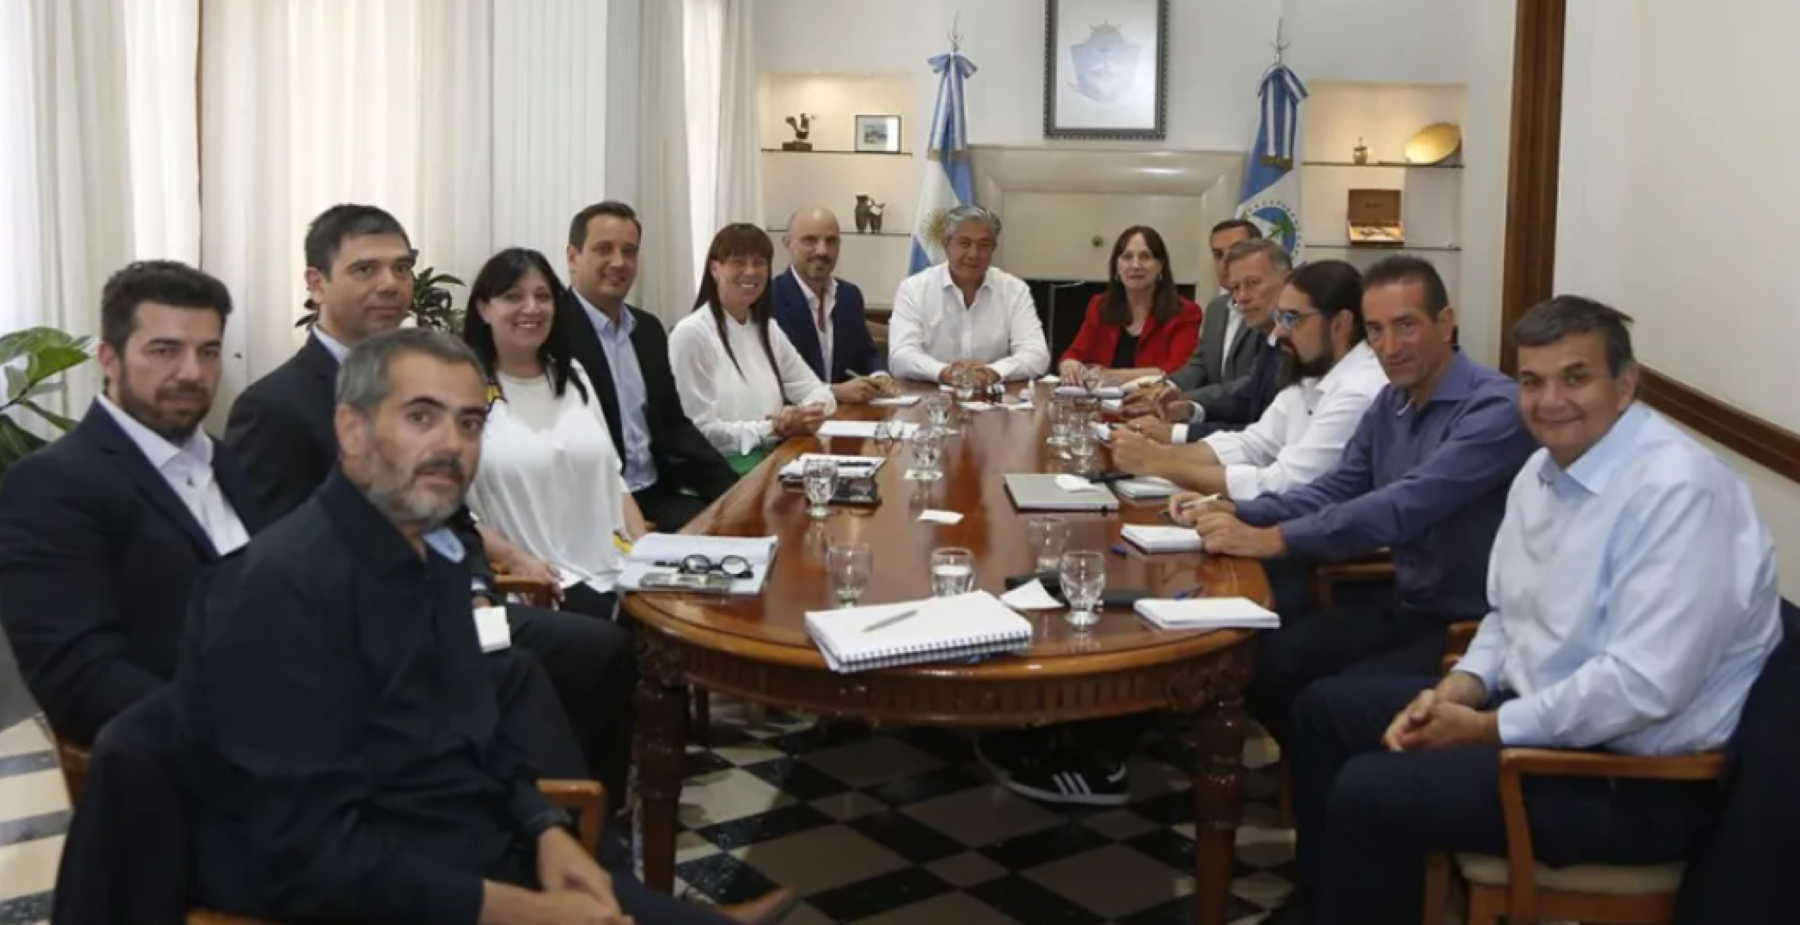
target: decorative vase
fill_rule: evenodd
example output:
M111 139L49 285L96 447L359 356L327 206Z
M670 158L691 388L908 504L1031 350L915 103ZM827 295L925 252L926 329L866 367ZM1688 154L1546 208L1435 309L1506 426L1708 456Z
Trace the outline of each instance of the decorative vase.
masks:
M869 217L870 231L876 234L880 234L882 230L883 213L886 205L881 203L875 203L870 210Z
M1361 137L1359 137L1358 143L1353 150L1353 163L1360 165L1364 165L1368 163L1369 150Z
M854 220L856 228L859 233L868 233L870 226L874 204L871 196L866 194L857 194L854 212Z

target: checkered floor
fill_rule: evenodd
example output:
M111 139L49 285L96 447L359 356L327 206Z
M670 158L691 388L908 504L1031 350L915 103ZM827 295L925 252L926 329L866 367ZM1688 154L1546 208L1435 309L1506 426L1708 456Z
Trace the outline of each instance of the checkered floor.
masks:
M1131 766L1132 802L1126 807L1064 810L1035 804L993 784L964 732L932 729L877 730L776 715L752 725L742 705L715 703L707 747L689 747L677 858L678 888L717 903L743 902L779 885L799 891L806 903L788 920L795 925L830 923L1021 925L1154 925L1192 921L1194 826L1187 774L1193 758L1191 744L1160 735L1147 739ZM1272 744L1261 738L1247 747L1247 800L1238 837L1232 922L1253 922L1291 891L1292 833L1273 827L1276 786Z
M0 925L43 922L49 918L51 893L70 815L65 787L47 733L38 721L28 719L0 732Z

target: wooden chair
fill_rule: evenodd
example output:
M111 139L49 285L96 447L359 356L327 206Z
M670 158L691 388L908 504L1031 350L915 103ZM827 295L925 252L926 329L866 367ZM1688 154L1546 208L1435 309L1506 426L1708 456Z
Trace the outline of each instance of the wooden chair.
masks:
M1699 782L1720 779L1726 765L1722 753L1654 757L1529 748L1512 748L1501 751L1499 787L1507 841L1506 857L1458 853L1453 863L1469 889L1467 925L1495 925L1503 916L1510 925L1534 925L1542 918L1614 925L1665 925L1674 921L1677 895L1686 864L1680 862L1645 866L1580 865L1554 869L1536 862L1522 788L1526 775ZM1427 864L1424 925L1443 925L1451 861L1440 854Z
M556 609L557 600L556 596L557 588L549 582L525 578L505 573L496 568L495 572L494 591L504 599L516 594L532 606L548 609Z
M55 751L68 794L71 807L75 805L78 796L86 780L91 755L88 749L67 742L58 737L54 737Z

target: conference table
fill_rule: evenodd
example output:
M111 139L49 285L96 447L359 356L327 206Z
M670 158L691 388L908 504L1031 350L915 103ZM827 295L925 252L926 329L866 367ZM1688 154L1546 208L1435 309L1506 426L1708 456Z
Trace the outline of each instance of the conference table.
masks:
M1034 409L962 411L961 434L944 442L941 481L919 482L905 479L909 453L902 445L842 437L789 439L682 531L727 536L777 536L778 549L761 596L730 596L666 593L627 595L624 608L639 624L638 793L645 882L657 889L671 890L690 687L715 691L772 707L892 725L1015 726L1084 720L1166 709L1191 717L1200 756L1192 773L1196 818L1196 895L1199 923L1225 925L1241 796L1245 729L1242 695L1249 674L1251 632L1162 631L1129 612L1107 611L1093 630L1076 631L1059 611L1029 613L1035 635L1028 651L971 662L940 663L848 674L832 673L804 629L804 613L837 607L823 561L831 543L867 543L873 551L873 572L861 605L922 599L930 595L929 556L938 547L967 547L976 555L977 587L1001 595L1007 578L1036 570L1024 519L1037 513L1017 511L1002 480L1006 473L1075 471L1047 442L1050 386L1026 384L1008 390L1034 393ZM1158 522L1163 502L1123 502L1116 513L1058 513L1069 525L1067 548L1105 552L1107 586L1165 598L1183 594L1244 597L1270 605L1268 581L1258 562L1195 553L1150 555L1119 545L1122 524ZM782 484L777 469L807 452L890 457L876 475L882 502L876 507L837 506L825 522L810 520L803 490ZM844 406L837 419L924 421L923 403L908 408ZM919 521L927 508L964 514L954 526ZM932 388L911 383L909 394Z

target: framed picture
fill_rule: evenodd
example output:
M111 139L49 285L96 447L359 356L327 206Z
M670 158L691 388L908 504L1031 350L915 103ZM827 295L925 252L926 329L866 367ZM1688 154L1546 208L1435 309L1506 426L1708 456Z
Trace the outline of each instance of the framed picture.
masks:
M1166 138L1167 44L1170 0L1046 0L1044 111L1044 133L1047 138L1077 138L1158 140Z
M900 153L901 117L897 115L856 115L854 125L855 138L854 151L861 152Z

